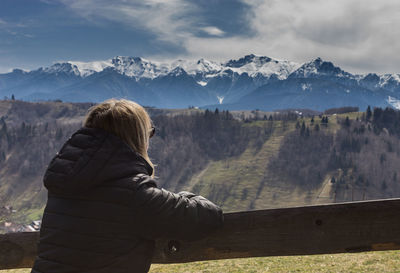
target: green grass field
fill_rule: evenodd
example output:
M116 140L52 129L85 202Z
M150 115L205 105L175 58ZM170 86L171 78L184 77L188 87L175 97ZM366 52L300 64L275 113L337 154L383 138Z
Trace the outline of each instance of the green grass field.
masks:
M156 264L152 265L150 273L203 273L240 273L283 272L310 273L351 273L374 272L381 273L400 272L400 251L384 251L382 252L370 252L351 254L318 255L308 256L274 257L239 259L199 262L180 264L162 265ZM19 269L17 270L0 270L0 273L29 273L30 269Z

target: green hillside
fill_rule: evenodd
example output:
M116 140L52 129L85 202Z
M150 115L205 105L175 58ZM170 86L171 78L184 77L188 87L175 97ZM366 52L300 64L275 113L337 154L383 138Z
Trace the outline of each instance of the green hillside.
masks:
M394 197L400 195L398 168L400 161L400 128L398 111L377 109L370 113L348 113L303 117L293 112L273 113L247 112L207 111L195 109L166 110L149 108L157 133L151 141L149 153L156 168L159 186L173 191L188 190L205 196L221 206L225 212L282 207ZM2 206L0 224L3 228L5 222L26 223L40 218L46 199L46 191L42 184L42 177L48 163L68 137L79 127L90 104L76 104L56 102L31 103L19 101L0 101L0 202Z
M263 121L252 124L246 124L246 126L257 126L262 128L266 128L271 131L270 135L266 141L260 145L255 145L256 139L251 141L244 152L237 156L226 158L216 161L212 161L197 175L193 177L185 189L189 191L197 192L210 198L222 206L225 211L239 211L289 205L285 203L284 199L289 196L291 201L295 195L295 188L285 192L285 185L272 173L268 169L268 164L271 159L278 154L281 143L286 133L295 130L292 123L282 126L282 121L273 122L269 121ZM295 203L298 204L303 201L296 198ZM284 197L281 199L277 196Z

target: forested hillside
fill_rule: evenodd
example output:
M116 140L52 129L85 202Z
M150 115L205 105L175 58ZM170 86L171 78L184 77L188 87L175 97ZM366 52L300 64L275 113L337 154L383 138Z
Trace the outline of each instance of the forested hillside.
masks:
M4 220L10 220L20 222L26 222L30 220L40 219L47 194L42 184L42 177L47 164L64 142L80 125L89 104L67 104L55 102L51 103L29 103L18 101L1 101L0 106L0 205L11 207L17 212L10 214L9 210L2 210Z
M151 139L150 156L156 165L156 174L160 186L173 191L187 190L202 194L222 206L225 211L246 210L309 204L395 197L400 195L398 166L400 162L400 113L396 110L375 108L364 113L359 112L336 114L347 111L335 109L328 114L305 117L293 112L248 115L244 113L223 111L205 111L196 109L172 110L148 109L157 129L156 136ZM46 191L42 184L42 177L48 163L68 137L81 126L84 115L91 104L76 104L56 102L31 103L19 101L0 101L0 183L1 225L7 222L26 223L40 218L46 199Z

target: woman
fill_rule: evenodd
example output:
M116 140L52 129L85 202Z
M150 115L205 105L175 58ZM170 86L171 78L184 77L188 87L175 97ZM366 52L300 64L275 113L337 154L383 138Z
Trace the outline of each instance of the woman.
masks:
M221 209L205 198L186 192L177 194L158 188L153 178L153 166L147 153L149 142L155 130L145 109L132 101L111 99L93 107L89 110L83 127L73 134L50 163L44 177L44 184L48 190L48 199L43 218L37 257L32 272L37 273L75 272L96 273L148 272L153 254L156 238L181 239L193 239L200 238L222 225L223 218Z

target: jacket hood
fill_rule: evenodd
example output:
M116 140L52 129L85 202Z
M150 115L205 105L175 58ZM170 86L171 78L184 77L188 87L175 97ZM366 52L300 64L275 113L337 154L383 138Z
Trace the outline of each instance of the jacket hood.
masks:
M64 144L59 153L52 159L44 176L44 185L50 192L57 193L71 193L85 191L94 186L105 182L126 177L134 176L139 173L150 175L153 173L153 169L144 158L132 149L120 138L102 129L83 127L73 134L68 141Z

